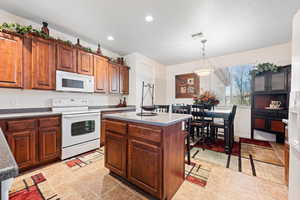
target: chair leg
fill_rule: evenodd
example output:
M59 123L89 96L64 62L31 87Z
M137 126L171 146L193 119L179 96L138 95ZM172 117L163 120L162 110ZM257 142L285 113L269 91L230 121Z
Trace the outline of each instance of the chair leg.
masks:
M188 165L192 164L191 163L190 158L190 135L188 134L186 138L187 138L187 151Z

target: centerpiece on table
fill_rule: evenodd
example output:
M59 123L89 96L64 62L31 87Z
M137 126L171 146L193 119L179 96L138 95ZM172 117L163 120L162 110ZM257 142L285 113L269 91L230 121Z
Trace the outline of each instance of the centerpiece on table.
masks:
M214 106L218 105L220 103L216 96L213 92L208 91L204 91L203 93L198 96L196 96L193 98L195 106L196 105L202 105L206 108L209 109L214 108Z

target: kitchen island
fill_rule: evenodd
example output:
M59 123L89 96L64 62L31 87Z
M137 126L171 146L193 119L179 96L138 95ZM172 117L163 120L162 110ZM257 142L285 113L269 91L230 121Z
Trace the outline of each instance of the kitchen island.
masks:
M128 113L108 114L104 115L105 143L105 167L109 169L111 173L118 175L155 197L159 199L171 199L184 181L185 163L185 142L186 132L183 131L184 123L191 118L191 115L164 113L159 113L155 116L137 116L135 112L126 112Z

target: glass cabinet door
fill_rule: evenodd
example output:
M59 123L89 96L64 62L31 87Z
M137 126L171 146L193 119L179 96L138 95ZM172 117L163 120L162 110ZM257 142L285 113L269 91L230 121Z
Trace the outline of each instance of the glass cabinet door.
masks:
M265 76L256 76L254 79L254 91L257 92L265 91Z
M285 79L286 81L285 77L285 73L283 72L279 72L281 73L277 73L271 74L270 81L270 90L274 91L275 90L285 90L286 88Z

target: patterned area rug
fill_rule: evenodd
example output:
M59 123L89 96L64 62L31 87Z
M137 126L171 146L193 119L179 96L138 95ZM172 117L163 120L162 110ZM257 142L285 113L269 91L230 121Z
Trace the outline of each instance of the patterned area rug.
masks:
M279 159L274 150L269 142L254 140L249 140L241 139L240 144L241 142L241 156L244 158L251 159L250 157L252 156L252 159L257 161L261 161L262 162L280 166L284 166L281 160Z
M61 199L58 196L49 186L46 179L42 173L40 173L35 175L18 181L14 183L9 193L9 199L12 200L57 200Z
M101 148L97 150L86 153L70 159L64 162L70 168L74 170L80 169L81 168L94 162L98 160L104 159L104 147Z
M191 163L189 166L186 162L185 167L185 179L190 182L202 187L205 187L207 183L211 169L209 166L204 163L198 161L193 159L191 159Z
M221 166L229 169L247 174L247 175L259 177L276 183L284 184L284 169L282 161L280 160L270 142L255 140L240 138L239 148L241 149L230 155L226 154L220 150L221 148L219 147L221 142L214 144L218 147L215 147L212 145L208 148L202 145L195 147L191 150L192 160ZM238 155L235 154L239 151Z

